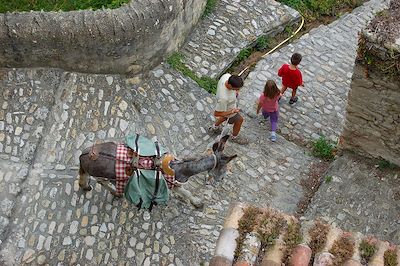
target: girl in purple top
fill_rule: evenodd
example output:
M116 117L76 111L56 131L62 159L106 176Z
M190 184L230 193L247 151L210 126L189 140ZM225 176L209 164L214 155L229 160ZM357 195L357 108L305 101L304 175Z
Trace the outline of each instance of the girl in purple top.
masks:
M282 95L275 82L269 79L265 84L264 91L260 96L258 102L257 111L257 115L262 108L262 113L265 119L270 118L271 128L271 141L276 142L276 132L278 119L279 111L278 101Z

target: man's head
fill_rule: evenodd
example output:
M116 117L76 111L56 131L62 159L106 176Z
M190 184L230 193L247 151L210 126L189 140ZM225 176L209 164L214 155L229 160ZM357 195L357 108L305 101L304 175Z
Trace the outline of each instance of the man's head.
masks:
M294 53L291 58L291 64L296 66L299 65L302 59L302 55L298 53Z
M239 90L242 86L243 88L243 82L242 78L237 75L231 75L228 80L226 84L226 87L231 90Z

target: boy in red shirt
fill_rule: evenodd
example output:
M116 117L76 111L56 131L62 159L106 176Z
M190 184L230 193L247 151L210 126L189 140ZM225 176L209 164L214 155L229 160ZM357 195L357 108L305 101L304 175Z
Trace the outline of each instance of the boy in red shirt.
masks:
M278 76L282 77L282 85L281 94L283 95L287 88L291 88L292 90L292 95L289 104L293 104L293 103L297 102L298 98L296 95L296 91L299 85L300 86L304 86L303 80L302 79L302 75L299 69L298 68L299 63L301 62L302 58L301 54L297 53L294 53L291 58L291 64L286 64L282 65L278 72Z

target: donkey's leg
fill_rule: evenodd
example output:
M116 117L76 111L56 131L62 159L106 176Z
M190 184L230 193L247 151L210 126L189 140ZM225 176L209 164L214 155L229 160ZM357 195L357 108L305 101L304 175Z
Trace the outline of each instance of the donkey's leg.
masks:
M181 186L175 186L173 190L175 192L180 196L185 199L189 200L192 205L197 208L203 208L204 204L200 198L193 196L191 192L185 189Z
M109 181L102 179L97 181L105 188L109 191L110 191L111 194L117 197L122 197L122 195L118 195L116 190Z
M80 167L79 174L79 185L84 191L88 191L92 190L92 188L89 184L89 174L85 172L82 168L83 167Z

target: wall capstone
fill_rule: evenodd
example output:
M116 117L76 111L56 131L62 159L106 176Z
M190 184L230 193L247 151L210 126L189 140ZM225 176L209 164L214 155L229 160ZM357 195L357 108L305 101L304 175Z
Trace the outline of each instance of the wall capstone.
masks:
M129 3L117 9L89 10L62 12L28 12L0 14L0 67L55 67L73 71L96 73L123 73L138 74L154 67L160 63L167 54L175 50L182 44L192 28L200 18L207 0L133 0Z

